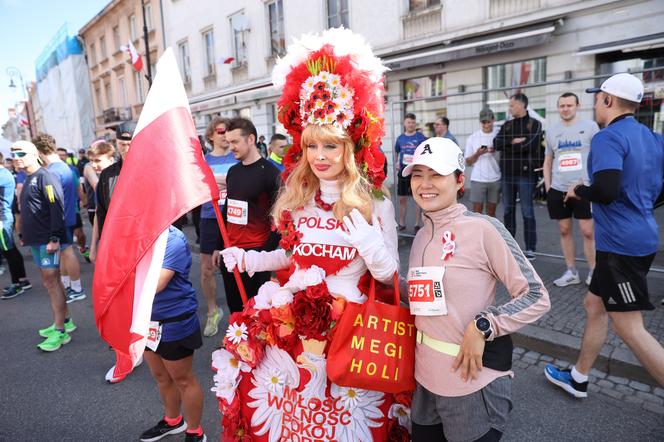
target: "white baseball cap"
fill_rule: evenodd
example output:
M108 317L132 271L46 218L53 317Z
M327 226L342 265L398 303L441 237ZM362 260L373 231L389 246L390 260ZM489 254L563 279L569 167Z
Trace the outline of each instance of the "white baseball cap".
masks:
M445 176L450 174L457 170L464 171L465 167L465 161L463 153L457 144L450 139L439 137L432 137L421 143L416 149L412 161L402 172L402 176L406 177L410 175L414 166L419 165L426 166L434 170L441 175Z
M10 151L20 151L24 152L28 154L33 154L39 157L39 153L36 147L32 142L24 140L19 140L12 144Z
M596 93L601 91L613 96L619 97L632 102L640 103L643 97L644 89L642 82L636 76L626 73L619 73L610 77L602 83L600 87L590 88L586 89L586 93Z

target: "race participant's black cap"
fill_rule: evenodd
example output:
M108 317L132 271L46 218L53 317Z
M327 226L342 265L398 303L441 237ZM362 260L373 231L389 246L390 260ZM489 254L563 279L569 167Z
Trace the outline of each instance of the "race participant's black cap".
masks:
M122 140L131 141L136 127L136 123L129 121L121 124L116 128L116 139Z

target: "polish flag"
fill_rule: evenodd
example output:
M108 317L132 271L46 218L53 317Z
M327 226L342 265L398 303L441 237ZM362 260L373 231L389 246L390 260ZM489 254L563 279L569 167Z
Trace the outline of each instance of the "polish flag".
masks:
M219 199L219 192L214 176L204 159L190 111L187 98L172 49L168 48L157 64L157 74L139 118L132 142L115 187L100 242L93 283L93 303L96 324L102 338L115 349L117 361L113 376L120 379L131 371L143 354L149 329L152 305L165 252L169 225L184 214L205 202Z
M131 58L131 62L133 66L136 71L141 71L143 67L143 63L141 55L138 52L130 40L127 45L122 46L121 49L129 54Z

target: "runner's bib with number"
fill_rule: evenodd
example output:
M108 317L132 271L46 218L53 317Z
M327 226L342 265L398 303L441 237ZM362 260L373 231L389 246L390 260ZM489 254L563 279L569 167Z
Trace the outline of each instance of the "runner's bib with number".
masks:
M403 164L406 166L411 164L413 160L414 155L410 154L403 154Z
M429 266L427 267L417 267L409 269L408 276L408 289L410 309L411 314L422 316L434 316L447 315L447 310L444 290L443 285L443 278L445 271L445 267L435 266Z
M247 201L238 200L232 199L227 199L227 221L234 224L241 225L248 225L248 205Z
M162 333L162 325L157 321L151 321L149 325L149 329L148 334L146 345L151 351L156 351L161 339Z
M558 172L569 172L582 170L583 167L582 162L582 156L580 152L576 152L572 153L567 153L560 156L558 163Z

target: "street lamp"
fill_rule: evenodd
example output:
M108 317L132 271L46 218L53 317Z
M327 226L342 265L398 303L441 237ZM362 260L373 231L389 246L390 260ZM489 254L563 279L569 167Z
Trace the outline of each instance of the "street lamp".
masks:
M31 106L30 102L29 95L25 86L21 71L15 67L11 66L6 69L6 74L10 77L10 81L9 88L15 90L17 86L14 81L14 77L18 77L20 81L21 85L21 96L26 104L25 108L28 121L28 132L32 138L32 133L31 110Z

